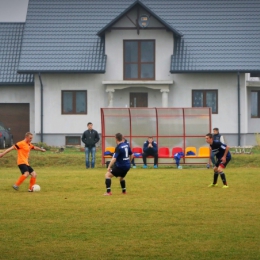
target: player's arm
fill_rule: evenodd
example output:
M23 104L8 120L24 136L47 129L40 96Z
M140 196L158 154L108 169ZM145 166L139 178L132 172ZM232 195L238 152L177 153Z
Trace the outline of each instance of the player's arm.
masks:
M2 153L0 153L0 158L4 156L6 154L15 149L14 146L11 146L11 147L7 149Z
M131 163L134 157L134 155L132 153L130 156L130 161Z
M37 151L45 152L46 150L43 148L39 148L41 147L34 146L34 148L33 149Z
M116 160L116 158L112 158L110 162L107 170L109 171L112 167Z
M228 146L227 145L223 156L221 159L221 160L224 164L226 162L226 158L227 154L229 151L230 147Z

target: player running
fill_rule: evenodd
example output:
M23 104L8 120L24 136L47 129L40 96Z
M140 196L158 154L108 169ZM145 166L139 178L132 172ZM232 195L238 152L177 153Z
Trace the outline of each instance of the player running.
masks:
M231 155L229 151L229 147L225 144L224 144L219 141L214 141L213 139L213 135L209 133L208 133L205 138L206 138L206 142L209 144L212 151L216 156L217 157L217 161L214 167L213 183L208 186L209 187L213 187L217 186L218 174L219 176L219 173L223 183L223 188L228 188L228 187L225 175L223 171L231 159Z
M25 135L25 139L17 143L3 152L4 153L0 153L0 158L14 149L17 150L18 155L17 158L17 164L20 170L22 175L18 178L17 182L12 186L14 189L18 191L19 187L28 176L31 175L30 183L28 192L32 192L32 187L36 182L36 173L31 166L30 166L28 161L29 157L30 150L33 149L33 150L45 152L46 150L35 146L31 144L31 142L33 138L33 134L29 132L28 131Z
M108 196L112 195L111 190L111 178L115 176L116 177L120 177L119 179L123 194L126 194L126 184L124 179L131 166L131 160L133 159L133 155L131 149L128 144L123 141L123 137L121 133L117 133L115 136L117 146L114 153L111 161L110 162L105 175L106 193L103 195Z

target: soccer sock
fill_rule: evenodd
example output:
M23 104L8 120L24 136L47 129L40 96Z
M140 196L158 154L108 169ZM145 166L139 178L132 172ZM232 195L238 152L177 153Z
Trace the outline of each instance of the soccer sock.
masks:
M226 178L224 172L221 172L220 174L222 181L224 185L228 185L227 184Z
M108 193L112 192L111 191L111 179L109 178L108 177L105 181L107 192Z
M20 186L27 177L28 176L22 175L18 178L18 179L16 183L15 184L15 185Z
M125 180L121 180L120 183L122 190L123 193L127 192L126 191L126 185Z
M30 179L30 183L29 188L31 190L33 185L36 183L36 178L35 177L31 177Z
M218 176L219 174L216 172L214 172L213 180L213 184L217 184Z

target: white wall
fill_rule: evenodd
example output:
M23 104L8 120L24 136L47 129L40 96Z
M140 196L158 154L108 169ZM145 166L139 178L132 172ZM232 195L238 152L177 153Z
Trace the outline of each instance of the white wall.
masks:
M237 77L236 73L216 73L208 74L199 73L195 74L174 74L173 78L174 84L169 94L169 107L192 107L192 89L218 89L218 114L212 114L212 127L218 127L221 133L237 133L238 129L238 117L237 84ZM241 75L241 133L246 133L246 123L247 111L244 110L245 104L245 96L243 95L245 84L243 86L244 75Z
M99 74L92 75L88 74L42 74L44 108L43 131L46 134L82 134L87 128L87 124L90 120L93 124L93 128L99 132L101 131L100 108L107 106L107 101L104 86L101 84L103 75ZM61 90L87 90L87 114L83 115L63 115L61 109ZM40 122L40 83L37 75L35 81L35 133L40 134L41 125Z
M34 87L32 86L0 86L0 103L29 103L30 108L29 113L30 113L29 117L30 123L30 130L33 134L34 133L35 129L35 120L34 116L35 112L34 107Z

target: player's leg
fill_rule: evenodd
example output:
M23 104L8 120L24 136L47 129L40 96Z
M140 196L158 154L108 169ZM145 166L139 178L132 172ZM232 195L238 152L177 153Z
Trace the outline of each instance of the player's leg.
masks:
M103 195L112 195L111 190L111 183L112 183L111 179L114 175L109 171L107 171L105 175L105 181L106 189L106 193Z
M18 166L20 170L22 175L21 175L13 186L14 189L17 190L19 189L19 187L23 182L29 175L29 170L27 165L23 164L19 165Z
M29 187L28 191L30 191L28 192L32 191L32 186L36 183L36 179L37 175L35 171L29 166L29 174L31 175Z
M218 160L215 165L213 169L213 182L207 187L215 187L217 186L218 176L219 176L218 167L220 163L220 161Z
M228 188L226 177L224 171L224 170L229 162L231 160L227 158L225 163L223 163L221 162L218 167L218 173L219 173L223 183L223 188Z
M143 165L144 163L143 168L147 168L147 155L148 157L147 153L143 152L145 153L142 153L143 163Z
M96 147L92 147L91 150L91 168L94 168L95 166L95 161Z
M122 193L125 194L126 194L126 184L125 179L124 179L126 175L130 168L127 170L124 169L123 171L121 168L120 173L120 177L119 181L120 179L120 184L122 189Z
M88 147L85 147L85 160L86 168L89 168L89 152L90 152Z
M126 194L126 183L124 177L120 177L120 184L122 189L122 193L125 194Z

